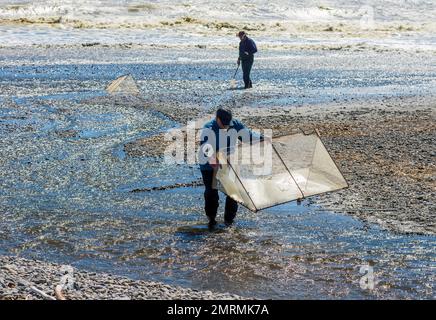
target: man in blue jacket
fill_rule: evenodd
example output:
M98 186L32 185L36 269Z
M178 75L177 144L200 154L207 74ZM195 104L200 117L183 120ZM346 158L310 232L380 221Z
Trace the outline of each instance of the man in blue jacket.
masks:
M237 133L237 138L246 137L248 141L242 141L250 143L255 139L264 140L263 136L255 134L248 129L239 121L232 118L232 114L230 110L219 108L216 113L216 117L204 125L201 136L199 157L201 173L205 187L204 197L205 201L205 212L209 220L209 228L213 228L217 223L215 219L217 214L217 210L219 205L219 198L218 191L213 185L215 172L219 165L216 156L217 151L227 150L229 153L235 145L237 139L232 139L230 132ZM225 205L224 219L226 225L232 224L238 208L238 203L227 195Z
M247 36L247 35L244 31L240 31L237 35L240 39L239 48L239 56L237 62L238 66L242 61L243 78L245 86L245 89L252 88L252 82L250 78L250 74L251 70L254 60L254 54L258 51L255 42Z

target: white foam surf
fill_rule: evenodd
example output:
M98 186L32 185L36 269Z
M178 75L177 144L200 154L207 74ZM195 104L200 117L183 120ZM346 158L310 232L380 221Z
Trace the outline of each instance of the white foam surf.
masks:
M171 34L178 35L170 37L188 41L192 38L196 38L196 43L202 43L201 38L233 35L237 29L245 29L257 36L273 37L277 43L283 40L287 42L298 37L310 37L331 39L350 38L387 39L401 35L408 35L410 40L424 37L427 42L420 47L435 49L433 39L430 35L436 33L436 24L434 20L436 13L436 6L433 0L384 0L380 1L362 0L326 0L322 1L308 0L289 1L285 0L274 0L270 1L254 0L249 2L225 0L221 1L207 0L196 0L176 2L168 0L153 0L146 2L131 0L68 0L64 1L54 0L39 1L17 0L0 0L0 20L2 45L10 45L36 43L64 43L70 41L87 41L91 34L94 42L112 43L110 35L116 30L114 37L116 43L125 42L123 39L133 42L144 43L139 35L141 31L154 38L153 33ZM406 43L396 43L397 48L412 46ZM165 37L161 40L157 39L158 43L169 39ZM84 28L85 32L76 31ZM69 35L74 33L74 39Z

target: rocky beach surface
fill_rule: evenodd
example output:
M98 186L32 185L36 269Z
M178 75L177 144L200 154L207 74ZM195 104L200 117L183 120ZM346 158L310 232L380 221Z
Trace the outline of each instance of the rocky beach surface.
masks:
M159 282L136 280L104 273L97 273L78 270L68 266L10 256L0 256L0 300L39 300L43 299L50 300L138 300L165 300L169 299L173 300L220 299L226 300L243 299L238 295L196 290L167 285ZM60 294L56 294L55 287L61 285Z

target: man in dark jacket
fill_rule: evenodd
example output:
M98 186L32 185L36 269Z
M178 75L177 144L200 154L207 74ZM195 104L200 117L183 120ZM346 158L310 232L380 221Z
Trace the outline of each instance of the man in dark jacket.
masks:
M254 60L254 54L258 51L255 43L252 39L248 38L246 33L244 31L240 31L237 35L240 39L239 48L239 56L237 62L238 66L242 61L243 78L245 86L245 89L252 88L252 82L250 78L250 74L251 70Z
M209 220L209 228L213 229L217 223L215 219L216 218L219 201L218 190L213 186L215 172L219 165L216 157L216 153L221 150L225 150L229 151L233 148L236 140L229 137L227 133L234 128L238 134L238 138L244 135L249 138L249 143L257 139L263 140L264 137L253 132L244 126L240 121L232 118L232 114L230 110L219 108L216 113L216 117L205 124L202 130L200 145L200 168L205 188L204 196L205 202L205 212ZM237 212L238 206L237 202L228 196L226 196L224 218L226 226L232 224Z

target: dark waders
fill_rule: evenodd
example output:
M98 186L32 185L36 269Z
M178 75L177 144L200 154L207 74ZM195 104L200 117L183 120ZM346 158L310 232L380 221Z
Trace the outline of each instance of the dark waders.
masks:
M250 55L249 55L243 59L241 59L242 68L243 74L243 79L245 87L246 88L250 88L252 87L252 83L250 78L250 74L254 60L254 55L252 54Z
M218 190L213 187L214 174L214 170L201 170L203 180L205 187L204 197L205 201L205 212L210 220L215 220L217 214L217 210L219 205L219 199ZM238 206L237 202L231 198L227 196L225 204L225 211L224 216L225 222L229 223L233 222L237 212Z

